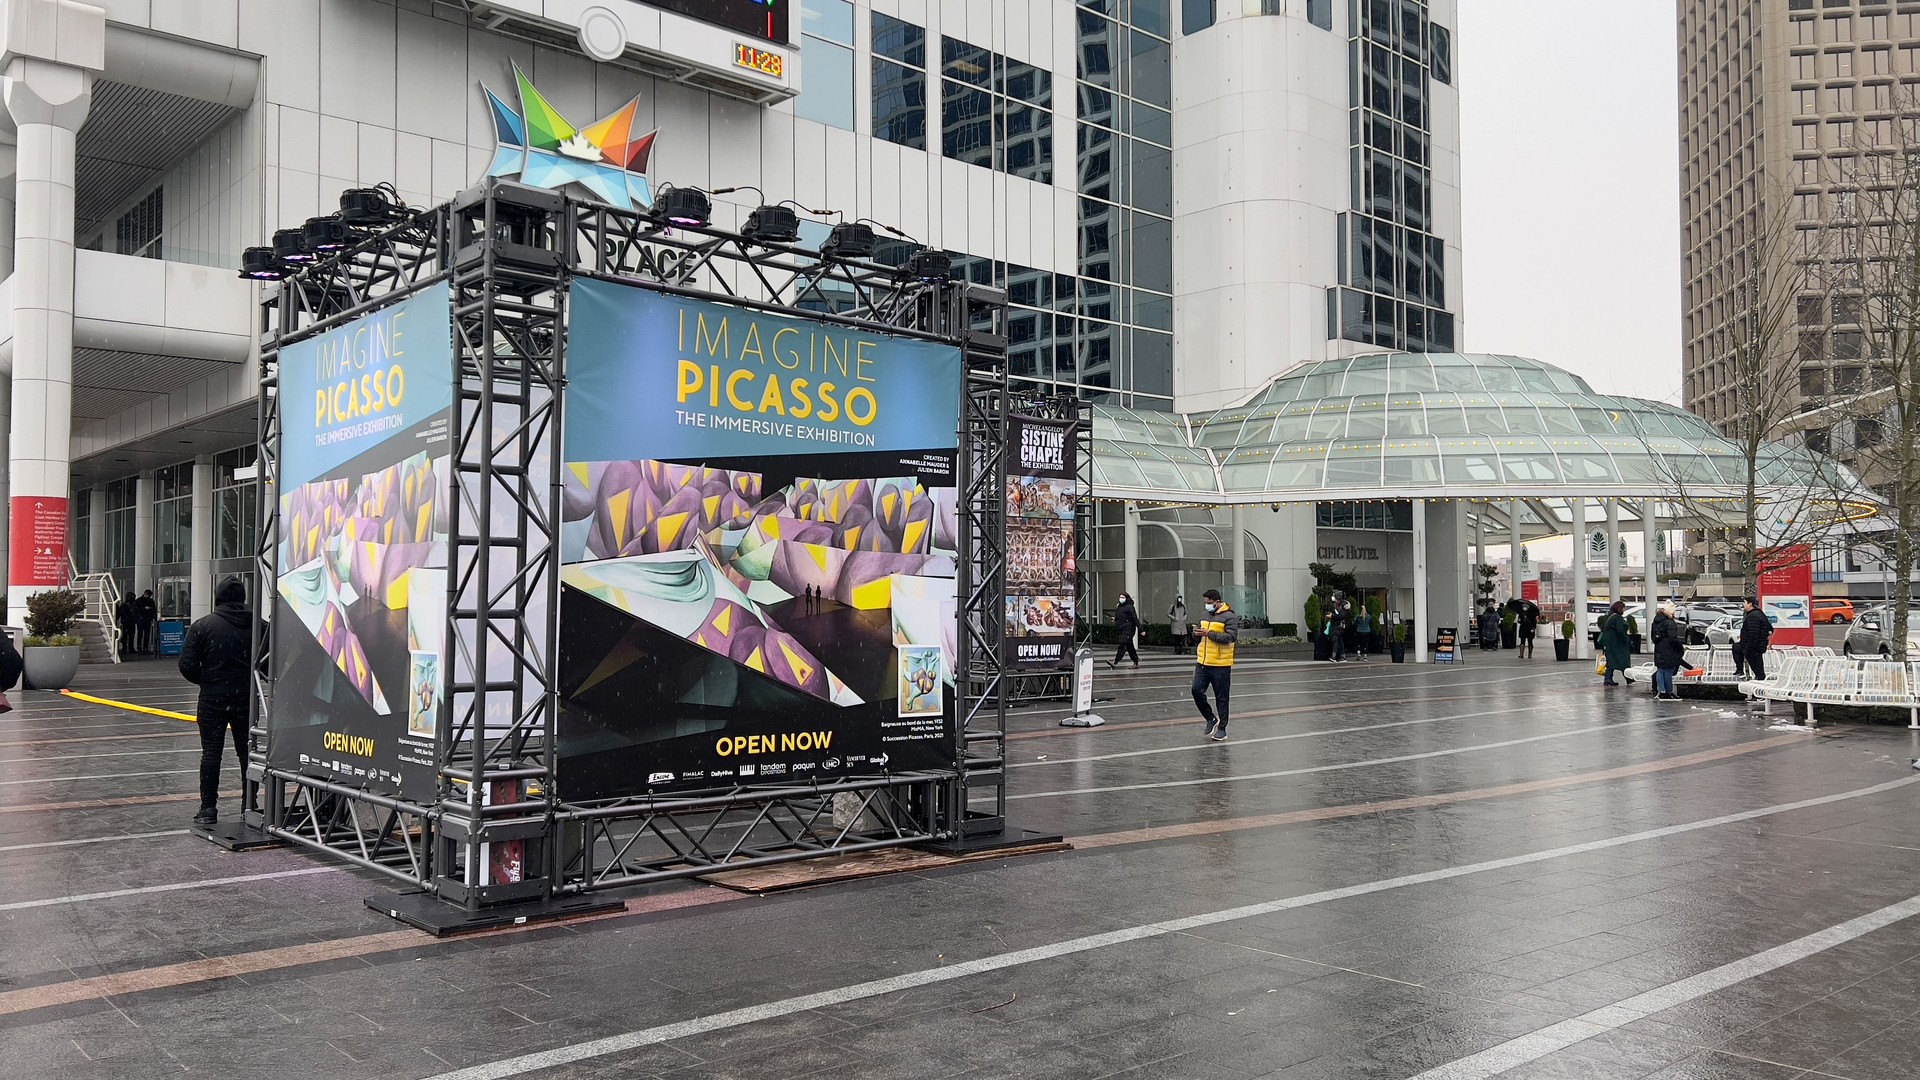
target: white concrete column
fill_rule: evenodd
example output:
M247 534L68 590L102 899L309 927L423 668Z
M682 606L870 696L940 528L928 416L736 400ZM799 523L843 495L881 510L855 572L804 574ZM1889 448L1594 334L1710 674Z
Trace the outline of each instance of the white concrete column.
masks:
M1468 577L1468 594L1467 615L1468 623L1477 627L1477 618L1481 607L1479 585L1481 578L1479 567L1487 563L1486 548L1486 513L1489 503L1483 502L1475 502L1468 504L1474 515L1472 563Z
M1618 548L1620 539L1619 500L1614 498L1607 498L1605 502L1607 513L1606 525L1607 537L1608 603L1621 600L1621 562Z
M1412 504L1413 597L1413 618L1416 632L1413 636L1414 663L1427 663L1428 657L1425 642L1432 629L1429 625L1429 603L1426 499L1413 499Z
M214 462L212 455L196 456L192 472L190 549L191 555L189 609L190 618L197 619L213 612L215 587L212 564L214 531L213 514Z
M0 281L10 276L14 269L15 176L17 155L15 146L0 144ZM8 444L11 429L12 373L10 369L0 372L0 507L9 507ZM9 567L9 529L0 529L0 568ZM0 591L0 611L5 608L5 593Z
M1574 536L1572 565L1573 577L1571 612L1575 628L1571 656L1590 660L1592 646L1585 631L1587 618L1586 611L1589 583L1587 566L1589 558L1585 496L1568 499L1572 532Z
M66 562L70 458L75 208L74 184L76 136L89 111L95 73L104 67L105 19L102 9L72 0L7 0L4 70L0 91L17 128L14 253L18 273L12 284L14 414L18 421L9 425L10 592L15 603L55 585L48 567Z
M1657 548L1659 533L1659 525L1656 500L1649 499L1642 505L1641 513L1647 599L1650 610L1664 598L1659 574L1660 558Z
M1244 589L1246 585L1245 544L1245 534L1242 519L1242 507L1235 506L1230 509L1230 526L1232 533L1231 553L1232 557L1232 583L1237 587Z
M151 470L141 472L136 476L135 495L135 532L133 562L133 595L155 586L154 559L155 533L155 499L156 477Z
M1123 589L1127 595L1135 598L1137 605L1139 594L1139 517L1137 507L1131 502L1124 504L1123 551L1124 566L1123 577Z
M106 572L109 547L107 531L107 486L95 485L89 490L89 547L86 566L89 573Z
M1518 598L1522 595L1522 582L1524 577L1520 554L1523 541L1523 531L1521 522L1522 504L1517 498L1508 501L1510 553L1509 558L1509 599Z

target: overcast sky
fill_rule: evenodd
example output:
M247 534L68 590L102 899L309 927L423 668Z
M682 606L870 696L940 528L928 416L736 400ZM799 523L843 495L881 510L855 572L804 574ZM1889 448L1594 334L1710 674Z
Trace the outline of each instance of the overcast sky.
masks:
M1679 402L1681 347L1679 279L1675 0L1460 0L1456 71L1461 92L1465 345L1473 351L1531 356L1584 376L1598 391Z

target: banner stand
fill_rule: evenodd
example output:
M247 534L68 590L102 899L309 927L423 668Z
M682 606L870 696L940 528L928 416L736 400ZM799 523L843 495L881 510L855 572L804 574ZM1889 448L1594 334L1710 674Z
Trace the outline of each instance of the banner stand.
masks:
M1075 727L1097 727L1105 724L1105 719L1092 711L1093 697L1094 660L1092 649L1083 646L1077 649L1075 655L1075 674L1073 694L1075 714L1061 720L1058 726Z

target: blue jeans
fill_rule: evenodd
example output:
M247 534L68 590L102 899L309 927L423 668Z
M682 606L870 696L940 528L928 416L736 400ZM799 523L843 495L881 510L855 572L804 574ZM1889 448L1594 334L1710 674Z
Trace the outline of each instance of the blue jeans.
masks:
M1191 690L1201 715L1209 728L1217 727L1221 733L1225 732L1228 723L1231 667L1197 664ZM1209 686L1213 689L1218 711L1217 720L1214 709L1207 700L1206 693Z
M1675 693L1674 681L1678 668L1656 667L1653 676L1653 689L1656 694L1665 694L1670 695Z

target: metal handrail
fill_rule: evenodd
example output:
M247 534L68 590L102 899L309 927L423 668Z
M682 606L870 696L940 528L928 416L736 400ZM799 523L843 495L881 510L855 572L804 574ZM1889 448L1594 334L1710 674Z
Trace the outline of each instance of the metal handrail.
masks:
M75 620L94 623L100 626L108 647L109 663L121 664L121 631L116 613L122 597L117 581L111 573L99 573L79 574L72 552L68 553L68 564L70 588L85 600L86 610Z

